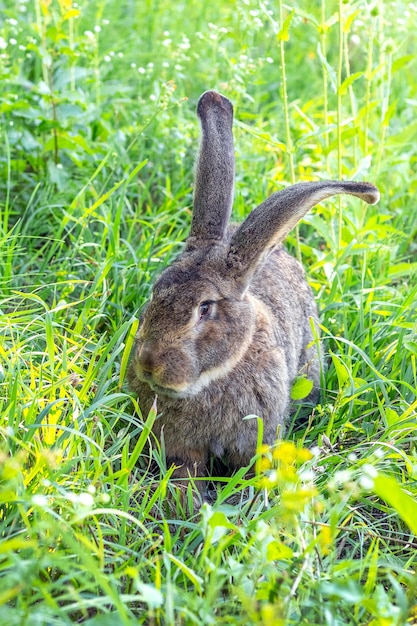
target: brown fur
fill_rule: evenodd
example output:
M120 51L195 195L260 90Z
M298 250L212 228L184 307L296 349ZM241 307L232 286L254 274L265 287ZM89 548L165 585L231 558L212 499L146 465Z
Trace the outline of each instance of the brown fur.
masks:
M215 92L206 92L200 99L198 109L203 135L197 166L193 223L185 251L157 280L137 336L128 375L131 389L138 394L140 406L146 416L157 394L158 417L154 427L155 434L164 441L168 462L181 466L175 474L178 478L205 474L209 455L225 458L234 467L247 465L255 453L258 427L256 419L242 419L249 414L263 418L264 442L272 445L279 431L283 431L289 411L291 386L298 372L306 374L314 383L312 398L318 393L320 364L311 329L311 321L318 323L317 307L300 264L278 245L288 232L314 204L335 193L349 193L375 203L379 197L376 188L368 183L329 181L299 184L274 194L250 214L242 225L226 229L231 209L234 165L232 127L233 110L229 101Z

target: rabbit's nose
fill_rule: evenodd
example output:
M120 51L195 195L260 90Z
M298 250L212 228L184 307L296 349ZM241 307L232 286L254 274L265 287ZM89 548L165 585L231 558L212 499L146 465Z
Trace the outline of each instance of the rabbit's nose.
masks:
M141 347L138 356L138 361L141 369L145 378L151 378L155 367L155 363L154 359L153 352L150 345L146 341Z

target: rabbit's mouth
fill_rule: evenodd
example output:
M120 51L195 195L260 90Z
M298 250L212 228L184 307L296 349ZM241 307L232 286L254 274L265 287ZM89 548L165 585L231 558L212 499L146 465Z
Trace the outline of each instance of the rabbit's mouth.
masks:
M154 381L150 380L145 380L146 384L151 388L154 393L158 395L176 399L181 399L189 397L195 395L189 392L188 388L180 388L166 387L159 384Z

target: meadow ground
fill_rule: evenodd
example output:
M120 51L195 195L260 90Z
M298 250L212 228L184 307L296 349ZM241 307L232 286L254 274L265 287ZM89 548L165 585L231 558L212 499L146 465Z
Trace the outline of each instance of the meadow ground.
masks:
M3 0L0 6L1 147L0 176L0 618L8 625L242 624L332 626L351 625L394 626L417 623L416 577L417 489L416 419L417 405L417 212L415 203L417 150L415 29L417 10L415 3L320 0L289 5L267 0L182 0L90 0ZM192 497L183 511L156 442L151 443L162 473L152 477L143 451L154 415L142 415L124 380L138 315L157 273L179 252L191 222L193 165L199 133L194 108L201 92L216 88L234 101L237 174L234 216L238 221L269 194L295 181L337 178L368 180L381 188L381 203L370 207L349 196L327 201L312 211L285 244L302 259L320 307L325 361L320 404L305 419L293 419L285 442L259 452L254 479L245 479L245 470L218 481L214 502L194 511Z

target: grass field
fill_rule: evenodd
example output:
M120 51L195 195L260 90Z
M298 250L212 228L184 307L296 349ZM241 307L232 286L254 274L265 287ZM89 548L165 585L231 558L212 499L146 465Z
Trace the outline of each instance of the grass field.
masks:
M281 0L183 0L177 3L167 0L4 0L0 5L0 117L0 617L6 625L232 624L334 626L397 626L417 623L417 258L417 65L415 47L417 7L415 3L317 0L284 5ZM156 442L150 441L162 475L152 477L144 450L155 415L141 416L137 401L126 388L125 375L139 312L159 271L180 251L190 225L194 160L199 132L195 114L196 99L207 88L217 88L234 102L237 173L234 215L238 221L269 194L292 182L324 178L368 180L381 188L381 203L370 207L351 197L329 200L313 210L287 240L287 247L302 258L320 307L326 369L320 403L305 420L293 418L285 441L272 450L259 449L256 477L245 480L245 469L219 481L216 498L194 511L192 496L183 510Z

